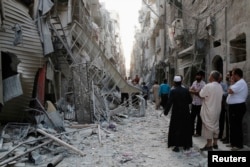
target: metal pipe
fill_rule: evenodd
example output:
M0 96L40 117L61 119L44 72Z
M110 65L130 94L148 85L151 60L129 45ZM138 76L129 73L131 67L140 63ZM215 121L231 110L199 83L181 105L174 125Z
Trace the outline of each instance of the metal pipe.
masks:
M58 165L63 159L63 155L58 155L51 161L53 162L51 162L46 166L49 167L54 167Z

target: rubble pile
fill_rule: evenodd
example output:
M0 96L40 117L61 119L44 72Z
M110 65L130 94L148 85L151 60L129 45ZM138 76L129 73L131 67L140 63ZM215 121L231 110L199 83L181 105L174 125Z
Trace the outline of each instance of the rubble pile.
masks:
M64 131L60 132L43 124L39 124L35 126L29 125L29 126L16 123L12 132L6 129L5 133L1 135L2 145L0 155L0 166L12 166L16 167L25 166L30 167L37 166L42 167L49 166L71 167L82 166L92 167L97 166L103 167L122 166L160 166L174 166L178 167L185 166L205 166L207 159L203 157L198 150L194 148L189 151L182 151L179 153L172 152L171 148L167 148L167 136L169 121L169 117L160 117L161 110L154 110L152 104L149 104L146 112L145 117L135 117L124 113L117 117L123 122L116 122L113 120L105 121L95 124L79 124L76 122L64 120ZM15 130L15 136L19 135L17 132L21 133L26 131L25 136L17 138L13 136Z

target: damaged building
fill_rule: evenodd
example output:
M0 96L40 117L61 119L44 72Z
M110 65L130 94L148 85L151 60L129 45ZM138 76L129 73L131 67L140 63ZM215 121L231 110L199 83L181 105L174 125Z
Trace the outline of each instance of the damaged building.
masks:
M122 121L120 117L126 117L123 112L133 112L138 116L142 116L146 113L144 99L139 96L140 106L133 107L132 101L129 110L124 104L120 105L120 95L122 91L131 94L139 92L142 90L129 84L125 79L126 74L124 57L120 34L119 15L114 12L107 11L104 6L97 0L0 0L0 50L1 54L0 61L0 106L0 122L1 126L0 143L0 151L7 152L0 156L0 166L9 164L23 156L29 155L34 163L38 163L40 156L32 151L47 145L56 142L82 156L86 154L62 140L59 134L50 135L54 132L68 134L73 133L65 131L65 122L75 122L74 128L89 129L97 128L100 142L100 124L104 122L114 129L114 125L111 121ZM19 157L19 155L8 158L13 150L22 145L30 142L34 144ZM5 144L12 142L12 150L5 149ZM61 161L63 157L55 157L56 161ZM44 141L45 137L52 140Z
M143 66L145 70L138 71L146 82L152 82L151 78L159 80L163 77L170 79L175 74L180 74L184 76L184 82L189 85L195 73L200 70L206 72L206 77L211 70L218 70L224 75L234 67L242 67L247 75L247 47L245 43L247 36L247 30L243 28L247 26L247 10L246 6L249 5L246 1L238 3L233 1L222 1L218 4L217 1L201 1L171 0L167 1L163 0L143 0L139 21L141 24L141 30L137 32L136 36L137 42L133 48L140 51L135 52L131 63L132 67ZM149 73L143 71L145 71L154 71L151 75L152 77L148 77ZM244 6L244 10L239 10L240 6ZM239 12L237 16L233 11ZM238 46L243 49L237 49ZM232 34L238 34L236 36Z
M39 115L43 115L49 106L55 107L64 114L65 119L73 120L82 123L91 123L91 122L109 119L109 115L107 111L117 108L120 103L119 91L124 91L130 93L139 91L138 89L128 84L124 78L125 74L125 62L119 32L119 16L115 13L107 11L98 0L90 1L66 0L1 0L1 25L0 36L1 66L2 73L0 85L1 93L0 97L1 103L0 122L3 124L10 122L37 122L39 119Z
M131 65L132 69L139 67L144 67L137 71L131 71L131 73L138 73L148 85L152 85L156 79L160 84L165 77L172 85L172 79L174 75L179 74L183 76L183 84L189 87L193 81L197 71L204 71L206 81L211 70L218 70L223 76L225 82L226 73L236 67L240 67L243 71L245 79L250 89L249 80L249 46L247 45L249 30L249 9L250 4L248 0L238 1L228 0L218 1L214 0L210 1L184 0L142 0L142 8L140 12L140 16L139 21L142 29L137 31L133 55L131 61ZM249 111L244 118L245 138L249 146L250 137ZM249 97L246 102L249 109Z

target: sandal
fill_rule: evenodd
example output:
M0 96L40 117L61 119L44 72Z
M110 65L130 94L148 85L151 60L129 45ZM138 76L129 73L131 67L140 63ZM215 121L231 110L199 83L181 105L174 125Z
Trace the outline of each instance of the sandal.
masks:
M200 148L200 151L212 151L213 149L213 147L212 146L208 147L209 146L205 146L202 148Z
M218 149L218 145L216 144L217 145L213 145L214 150L215 149Z
M173 147L175 148L171 151L177 152L181 152L180 151L179 147Z

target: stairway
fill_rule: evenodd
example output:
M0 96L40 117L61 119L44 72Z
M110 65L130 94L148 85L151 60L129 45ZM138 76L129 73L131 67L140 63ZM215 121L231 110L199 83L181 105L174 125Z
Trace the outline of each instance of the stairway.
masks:
M53 41L56 52L61 52L65 53L60 55L66 55L65 57L66 61L70 63L71 64L76 63L76 61L72 52L69 47L65 33L64 29L63 27L59 16L51 16L50 20L50 24L52 31Z
M110 77L117 87L119 87L122 91L130 93L141 91L139 89L127 83L125 80L113 65L107 58L102 51L95 41L92 40L90 35L85 32L87 31L84 31L84 27L77 22L75 21L70 31L72 38L71 44L73 44L69 47L73 50L76 50L76 53L77 53L81 53L83 50L87 52L87 54L91 57L89 69L90 70L95 68L100 70L103 75L103 77ZM97 75L98 71L93 75ZM76 54L76 59L78 55L80 54Z
M75 21L72 26L69 32L69 36L72 40L68 43L64 30L59 17L55 16L51 18L51 23L50 23L55 46L57 47L54 49L58 52L62 51L66 52L65 57L68 63L70 68L74 74L72 75L73 79L74 95L76 100L75 102L78 121L83 122L93 119L93 112L95 115L95 110L99 110L95 105L95 100L99 99L98 101L102 103L101 101L105 100L106 97L110 95L110 93L118 87L121 91L131 93L140 91L139 89L127 83L117 70L107 58L103 52L88 32L86 32L87 27L82 27L84 26ZM92 83L102 85L102 87L109 87L104 94L90 94L95 91ZM82 54L87 54L90 58L89 62L83 63L81 62L81 58ZM105 104L104 109L105 107L107 111L107 106ZM109 86L112 85L111 89Z

